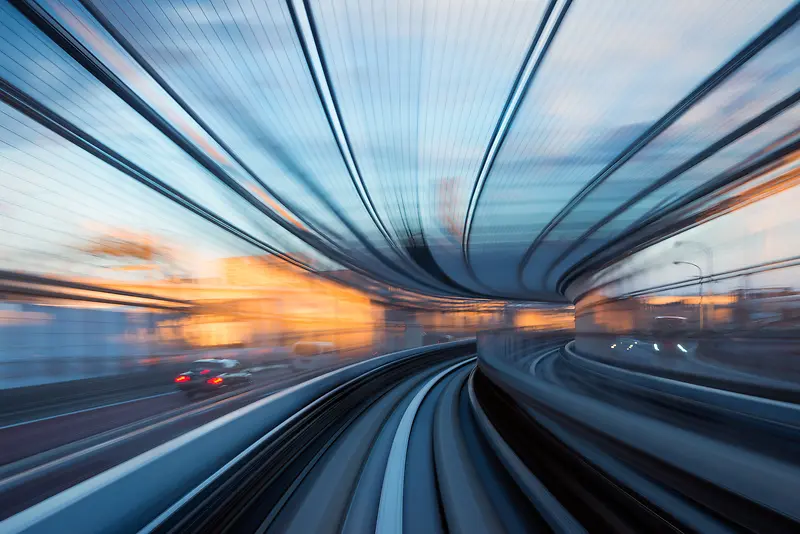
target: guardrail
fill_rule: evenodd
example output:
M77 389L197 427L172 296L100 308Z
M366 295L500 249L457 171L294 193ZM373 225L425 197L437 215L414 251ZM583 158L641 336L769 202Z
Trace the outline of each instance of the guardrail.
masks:
M137 531L233 460L267 432L326 392L361 374L391 362L422 355L432 350L467 346L475 340L462 340L449 343L395 352L356 363L330 372L262 399L170 441L48 499L0 523L0 531L7 533L27 532L31 533L70 532L97 533Z
M787 403L696 384L635 371L588 358L575 351L575 342L569 342L561 353L570 363L603 378L625 383L628 389L641 391L650 396L659 395L665 403L676 404L681 401L697 412L700 405L707 414L710 408L716 411L713 415L722 418L771 421L790 427L800 428L800 407L796 404Z

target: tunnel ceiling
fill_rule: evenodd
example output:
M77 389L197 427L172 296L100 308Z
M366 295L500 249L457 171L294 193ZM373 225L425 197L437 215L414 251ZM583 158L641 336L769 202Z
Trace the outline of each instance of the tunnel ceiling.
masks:
M10 0L0 11L0 87L5 128L9 120L24 121L42 137L112 168L124 180L137 182L204 223L306 269L330 272L348 270L413 292L442 296L562 300L560 282L584 263L685 205L699 191L711 192L796 151L800 78L800 7L788 1L709 1L690 3L619 1L431 1L249 0L179 1L171 0Z

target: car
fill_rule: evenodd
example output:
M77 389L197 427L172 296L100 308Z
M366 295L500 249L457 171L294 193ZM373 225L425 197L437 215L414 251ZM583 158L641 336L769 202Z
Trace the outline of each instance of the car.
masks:
M183 373L174 378L174 382L180 391L185 392L188 397L192 398L198 394L215 392L222 389L246 386L252 383L252 376L237 360L227 359L202 359L193 362L189 371Z

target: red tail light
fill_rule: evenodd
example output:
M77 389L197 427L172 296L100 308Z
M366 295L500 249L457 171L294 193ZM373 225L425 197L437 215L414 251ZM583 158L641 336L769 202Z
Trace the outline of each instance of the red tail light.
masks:
M190 377L185 375L180 375L176 377L174 381L177 383L180 383L185 382L190 380Z
M198 374L204 375L210 373L210 371L209 369L205 369L199 372L201 373Z
M223 381L224 380L220 377L215 377L208 380L207 381L208 384L214 385L218 385L222 383Z

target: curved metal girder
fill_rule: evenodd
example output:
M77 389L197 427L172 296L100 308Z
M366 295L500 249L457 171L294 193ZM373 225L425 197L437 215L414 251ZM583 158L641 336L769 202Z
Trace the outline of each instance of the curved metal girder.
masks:
M536 249L556 226L568 216L582 200L610 176L689 110L691 106L710 93L754 56L793 26L800 17L800 3L796 3L768 27L746 45L727 62L710 75L676 105L654 123L650 127L619 154L602 170L589 181L559 212L536 237L523 256L518 267L517 275L521 286L525 287L524 272Z
M476 282L480 283L470 261L469 251L472 227L475 214L487 180L495 161L496 156L502 147L510 127L525 96L573 0L567 0L563 3L546 39L534 61L532 59L555 9L558 0L550 0L529 46L497 122L479 168L478 176L474 182L467 209L462 236L462 258L469 274Z
M785 111L800 101L800 89L788 97L715 142L683 163L638 192L631 198L600 219L569 245L558 257L553 260L545 271L542 278L544 284L546 284L554 269L576 249L598 230L641 200L726 147L758 128Z

